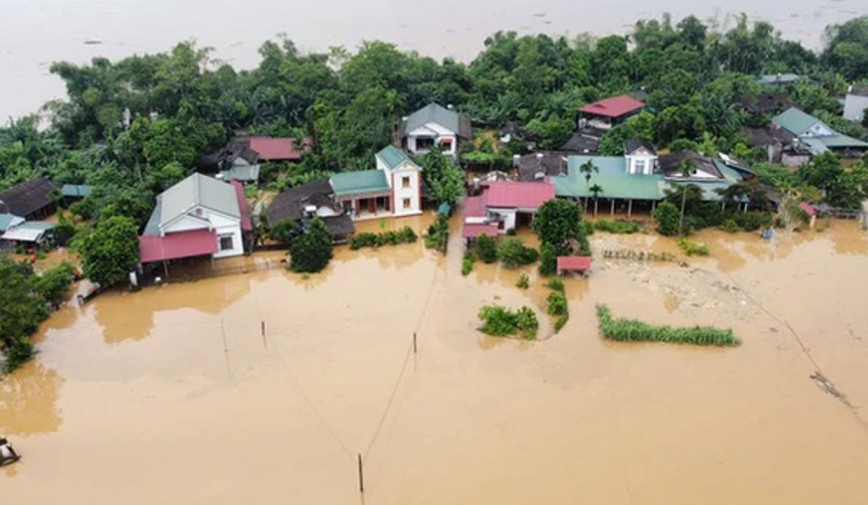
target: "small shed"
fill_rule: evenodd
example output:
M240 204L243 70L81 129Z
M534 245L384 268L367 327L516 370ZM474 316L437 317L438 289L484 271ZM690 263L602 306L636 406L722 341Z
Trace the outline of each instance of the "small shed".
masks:
M814 228L816 221L817 214L817 210L807 202L802 202L799 204L799 208L806 213L809 218L809 228L812 229Z
M590 269L592 264L592 258L588 256L559 256L557 259L557 271L558 275L563 275L567 273L576 272L585 276Z

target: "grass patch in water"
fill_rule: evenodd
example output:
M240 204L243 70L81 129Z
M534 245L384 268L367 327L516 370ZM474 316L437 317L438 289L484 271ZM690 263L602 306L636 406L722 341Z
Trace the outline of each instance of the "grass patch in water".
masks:
M721 329L705 326L698 326L674 328L666 325L651 325L634 319L618 318L613 318L609 309L606 305L598 304L596 308L599 327L603 337L609 340L622 341L638 341L661 342L696 345L703 346L737 346L741 344L740 340L735 337L731 329Z
M710 254L710 250L708 246L704 244L700 244L694 243L690 241L685 237L681 237L678 242L679 247L689 256L707 256Z

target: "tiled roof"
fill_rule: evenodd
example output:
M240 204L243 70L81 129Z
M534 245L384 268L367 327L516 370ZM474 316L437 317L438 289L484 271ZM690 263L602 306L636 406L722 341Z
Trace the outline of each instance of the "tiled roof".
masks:
M462 230L462 238L475 238L481 235L485 235L494 238L498 236L498 224L474 224L464 223Z
M291 219L298 222L304 217L304 210L305 206L324 207L333 207L333 202L331 196L333 191L328 179L324 178L312 182L293 187L277 195L266 210L266 216L269 223L273 224L285 219Z
M627 95L616 96L583 106L579 110L582 112L595 115L609 117L619 117L644 107L643 103Z
M259 159L265 161L293 161L301 159L301 152L296 149L295 139L291 138L253 137L249 141L249 147L259 155Z
M487 203L488 207L535 209L539 207L547 201L555 197L555 188L552 184L546 183L522 182L496 182L490 184L486 190L487 196Z
M390 191L390 187L384 171L380 170L368 170L366 171L356 171L336 173L330 179L331 186L336 196L359 195L370 193L377 193Z
M7 190L0 193L0 212L15 214L26 218L32 214L52 204L53 202L52 193L55 188L51 182L44 178L38 177L17 185Z
M245 197L243 185L237 181L232 181L231 184L235 192L240 213L241 221L240 226L243 231L252 231L253 229L249 205Z
M147 263L200 256L211 255L217 252L218 246L216 232L212 230L202 229L175 233L171 233L164 236L156 235L145 235L140 238L140 263Z

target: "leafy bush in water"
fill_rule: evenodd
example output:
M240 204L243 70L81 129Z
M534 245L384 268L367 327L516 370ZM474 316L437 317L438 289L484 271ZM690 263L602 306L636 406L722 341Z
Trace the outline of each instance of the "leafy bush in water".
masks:
M435 221L435 222L430 225L424 238L426 248L435 249L445 254L447 248L449 233L449 225L447 217L440 214Z
M328 264L333 254L333 242L332 237L322 220L315 216L310 222L303 233L294 239L290 246L290 255L291 261L289 267L292 271L302 273L314 273L323 270Z
M7 374L12 372L34 357L36 353L34 346L29 342L21 339L5 349L6 360L3 364L3 368L2 372Z
M721 226L722 230L729 233L735 233L741 229L734 219L726 219Z
M529 279L527 275L528 274L522 273L519 277L516 283L516 286L520 289L528 289L529 287Z
M557 270L557 251L555 247L545 243L541 245L540 252L540 258L539 273L544 276L550 276L555 274Z
M699 326L675 328L663 325L650 325L637 320L622 318L614 319L611 315L609 308L604 305L597 305L596 309L599 327L604 338L619 341L648 341L711 346L737 346L742 343L733 335L732 329L721 329L704 326Z
M415 242L419 239L414 231L409 226L405 226L398 231L388 231L377 233L364 232L354 235L350 240L349 244L351 250L356 250L362 248L376 248L387 245L396 245Z
M525 246L520 238L509 237L502 240L497 247L497 257L504 266L508 268L513 268L534 263L539 257L539 253L534 249Z
M565 291L563 281L558 278L554 278L549 280L546 286L550 289L563 293Z
M64 296L74 280L74 273L75 267L71 264L67 262L63 262L45 273L36 278L35 287L37 293L47 302L56 308L63 300Z
M652 216L658 223L657 231L661 234L667 236L673 236L679 234L680 213L677 207L670 202L664 201L659 204L652 214Z
M631 221L617 221L599 220L593 223L593 228L596 230L617 234L633 234L641 231L642 227L639 223Z
M567 312L562 315L555 321L554 328L555 333L558 333L565 325L569 320L569 313Z
M472 252L466 251L463 258L462 263L462 276L468 276L472 271L475 258Z
M697 244L690 241L687 238L683 237L679 239L678 243L681 248L688 256L692 256L696 255L701 256L707 256L710 254L710 250L708 246L704 244Z
M494 238L485 235L481 235L476 238L473 248L475 256L482 261L489 264L497 261L497 245Z
M567 304L567 299L562 291L552 291L549 295L547 299L548 304L547 313L554 316L561 316L567 314L568 307Z
M478 330L489 335L498 336L504 336L517 334L521 334L523 338L530 339L535 339L539 324L537 317L533 310L526 306L521 307L518 311L513 311L505 307L497 305L486 305L481 308L478 315L483 324Z
M734 214L733 219L740 229L747 231L755 231L765 227L769 227L772 223L772 214L766 213L753 212L741 213L742 212Z

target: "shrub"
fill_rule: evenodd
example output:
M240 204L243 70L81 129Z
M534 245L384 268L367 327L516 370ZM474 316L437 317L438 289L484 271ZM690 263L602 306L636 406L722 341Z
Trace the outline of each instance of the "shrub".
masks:
M539 257L539 253L534 249L525 246L520 238L509 237L502 240L497 247L497 256L500 261L505 267L510 268L531 264L537 261Z
M497 305L485 305L480 310L478 316L483 323L479 330L489 335L498 336L503 336L512 335L520 333L524 339L534 339L539 326L537 317L533 310L528 307L524 306L515 312L505 307Z
M553 245L547 244L542 244L540 251L540 260L539 271L541 275L546 276L554 275L557 270L557 253Z
M351 250L356 250L362 248L376 248L387 245L396 245L415 242L419 239L414 231L409 226L405 226L398 231L388 231L377 233L365 232L354 235L350 240L349 244Z
M726 219L721 226L722 230L729 233L735 233L741 229L734 219Z
M593 228L596 230L617 234L633 234L641 231L642 227L639 223L631 221L615 221L599 220L593 223Z
M76 231L75 227L64 218L62 217L56 226L52 230L53 241L57 246L64 247L68 245L75 235Z
M290 246L290 252L291 258L290 269L295 272L306 273L314 273L323 270L328 264L333 254L333 238L320 218L314 217L307 226L303 233L294 239Z
M529 278L527 274L523 273L521 273L517 281L516 286L520 289L528 289L529 287Z
M476 240L473 247L473 250L476 257L485 263L493 263L497 261L497 245L494 238L484 235L480 235Z
M652 214L652 217L658 222L657 231L661 234L667 236L673 236L679 233L680 212L676 206L670 202L664 201L659 204Z
M685 237L681 237L678 242L678 243L681 248L688 256L692 256L696 255L701 256L707 256L710 254L710 250L708 246L704 244L697 244L690 241Z
M594 231L594 226L591 222L583 220L580 224L580 234L585 236L589 236L593 235Z
M437 219L429 227L425 236L424 240L426 248L435 249L446 254L449 234L449 223L447 217L443 215L438 215Z
M607 306L598 304L596 308L599 327L604 338L617 341L649 341L710 346L738 346L741 342L735 338L731 329L721 329L704 326L699 326L676 328L663 325L650 325L637 320L623 318L613 319Z
M554 326L554 330L557 334L565 325L569 320L569 313L567 312L556 319Z
M549 289L563 293L564 291L564 285L562 280L558 278L550 279L546 285Z
M74 273L75 267L71 264L67 262L62 263L44 273L36 279L35 288L37 293L47 302L53 306L57 306L62 302L67 291L71 285L74 279Z
M3 364L3 373L11 373L35 356L36 351L33 345L29 342L21 339L5 349L6 360Z
M469 251L465 251L465 253L462 262L462 276L467 276L472 272L475 259L473 253Z
M555 316L561 316L567 313L568 308L567 303L567 299L562 291L552 291L547 298L548 305L547 310L547 314Z
M282 245L287 246L291 243L293 238L301 231L298 225L294 220L288 218L276 222L268 227L268 238Z
M733 218L738 227L745 231L755 231L764 227L766 228L770 226L772 222L772 217L770 213L752 212L748 212L746 213L736 213Z

